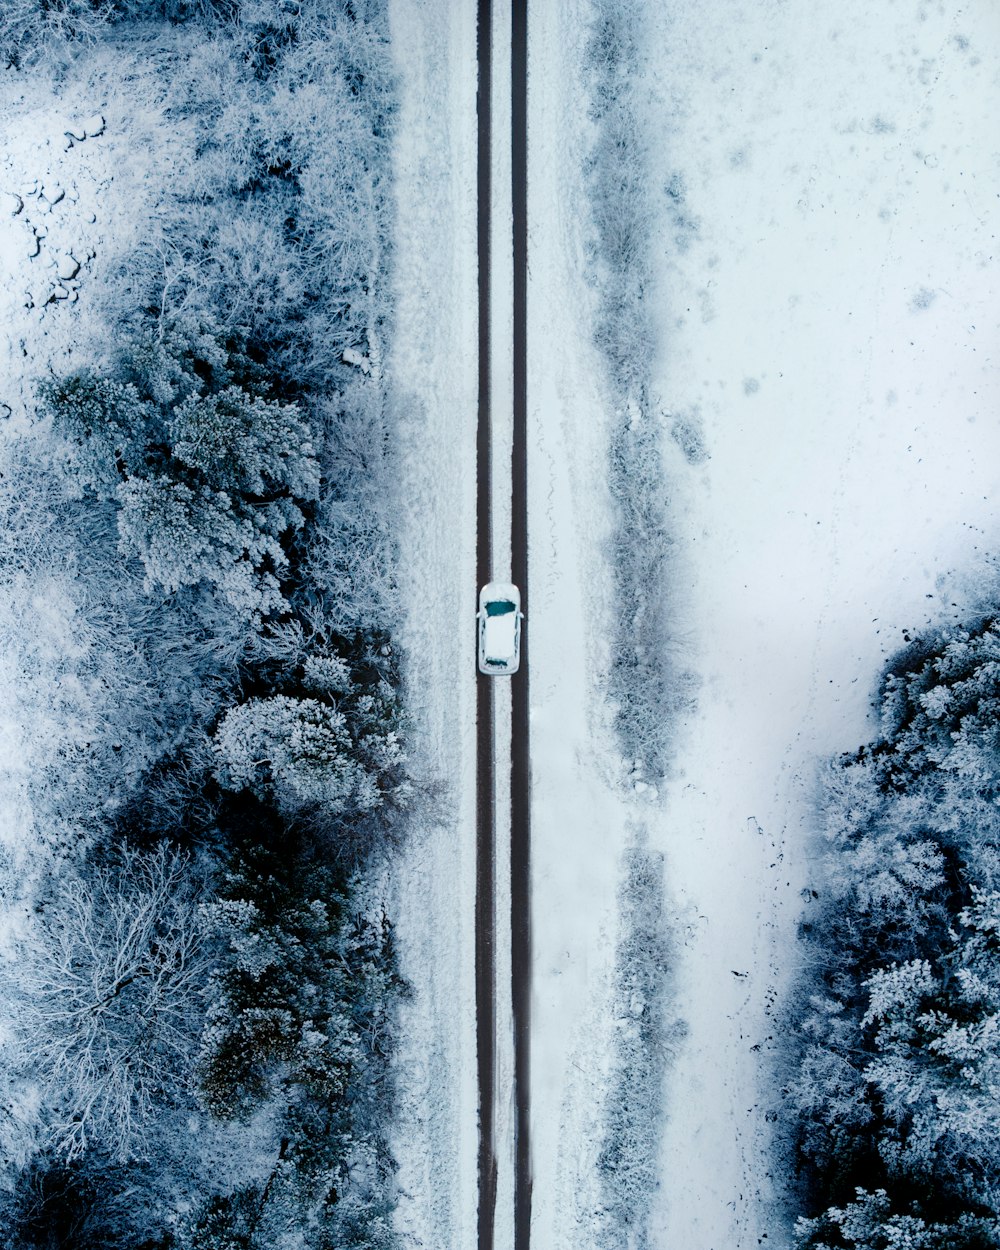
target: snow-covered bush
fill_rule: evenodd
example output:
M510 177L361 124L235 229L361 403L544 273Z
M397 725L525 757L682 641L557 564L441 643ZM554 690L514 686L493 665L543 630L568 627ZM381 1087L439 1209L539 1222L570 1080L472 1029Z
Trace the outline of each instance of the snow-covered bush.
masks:
M596 238L594 276L601 294L596 339L613 367L613 387L620 396L638 398L645 386L655 344L651 309L644 297L652 282L652 237L655 224L647 165L649 137L640 101L643 63L646 55L645 10L642 4L622 5L613 0L597 0L587 49L591 84L591 116L595 124L590 171L590 202Z
M663 1123L663 1089L667 1067L686 1030L672 1012L672 941L665 906L662 856L636 844L626 853L624 878L619 891L620 932L615 959L613 1074L602 1112L603 1132L598 1158L601 1207L594 1215L602 1248L648 1246L648 1219L653 1197L659 1185L658 1150Z
M323 480L317 508L317 521L306 558L309 581L325 592L327 627L344 634L359 629L389 633L395 630L400 611L396 567L397 550L393 532L398 513L395 457L391 429L378 393L370 380L352 382L338 403L320 406L324 432L321 457Z
M665 774L678 715L692 704L694 683L671 636L671 602L677 575L663 464L663 429L649 399L650 370L656 347L649 295L652 279L652 247L655 223L648 160L649 136L641 99L645 50L645 5L596 0L587 49L587 67L593 139L587 176L593 235L589 276L598 293L594 337L606 363L612 412L608 482L616 509L609 553L616 597L609 684L619 738L629 769L655 779Z

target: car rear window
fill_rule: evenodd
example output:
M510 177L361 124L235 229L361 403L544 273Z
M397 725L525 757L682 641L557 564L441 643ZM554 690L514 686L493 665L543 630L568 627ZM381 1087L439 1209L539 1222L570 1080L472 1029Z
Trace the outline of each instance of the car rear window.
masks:
M486 612L487 616L498 616L513 612L515 609L515 604L509 600L499 600L486 603Z

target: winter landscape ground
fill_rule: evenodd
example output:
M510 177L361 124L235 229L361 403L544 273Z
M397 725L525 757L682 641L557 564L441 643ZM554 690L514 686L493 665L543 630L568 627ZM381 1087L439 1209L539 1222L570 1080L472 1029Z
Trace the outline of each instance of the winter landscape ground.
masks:
M965 20L916 6L794 15L779 6L668 7L639 17L631 84L643 192L646 300L654 303L655 352L628 370L640 380L635 411L662 431L664 513L671 543L664 645L675 677L665 782L636 775L623 796L613 703L614 505L606 462L620 396L593 328L602 321L601 255L585 205L600 121L579 106L594 91L593 30L601 6L552 4L531 11L531 283L533 796L535 920L533 1086L535 1237L548 1246L620 1244L620 1202L646 1244L711 1247L790 1243L793 1216L809 1209L784 1088L805 952L795 938L810 889L821 884L822 776L827 760L873 736L872 700L881 665L916 633L979 611L993 579L989 557L996 456L996 313L989 206L996 198L996 158L988 127L998 23L985 8ZM653 926L670 995L657 1022L661 1087L630 1175L607 1149L616 1095L637 1095L635 1053L622 1079L620 1038L641 1033L642 1001L622 1004L614 965L628 911L622 893L637 848L662 859L662 920Z
M478 1203L475 983L476 6L464 0L310 0L306 3L0 0L2 77L0 715L1 1243L15 1248L475 1247ZM532 875L532 1245L541 1249L979 1250L1000 1245L1000 1163L993 1140L999 1089L1000 684L994 503L1000 461L996 223L999 186L1000 17L989 0L953 7L916 0L671 4L538 0L529 7L528 401ZM494 576L506 578L510 559L509 78L494 76ZM509 928L497 949L497 1246L513 1246ZM509 769L509 688L498 680L496 770ZM509 55L510 3L492 5L496 65ZM510 909L504 839L497 844L498 914Z

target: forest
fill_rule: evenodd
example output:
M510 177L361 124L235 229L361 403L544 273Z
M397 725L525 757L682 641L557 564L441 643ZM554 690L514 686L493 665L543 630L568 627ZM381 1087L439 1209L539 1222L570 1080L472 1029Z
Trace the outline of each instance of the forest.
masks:
M996 1112L1000 1075L1000 621L990 615L915 638L885 668L879 690L879 738L829 765L822 806L823 873L808 902L801 936L805 955L787 1087L791 1135L807 1210L795 1228L799 1250L983 1250L1000 1245L1000 1162L996 1142Z
M392 1246L393 1161L387 1140L395 1011L403 994L381 884L411 795L396 649L392 415L381 383L380 358L391 331L389 150L396 102L381 0L105 0L5 0L0 25L5 71L28 99L81 84L110 117L127 110L165 138L154 212L89 268L75 304L49 312L98 327L88 359L37 373L28 423L4 435L0 506L7 543L0 561L0 622L25 723L34 726L18 800L22 831L0 858L6 948L0 1242L21 1247L210 1250Z

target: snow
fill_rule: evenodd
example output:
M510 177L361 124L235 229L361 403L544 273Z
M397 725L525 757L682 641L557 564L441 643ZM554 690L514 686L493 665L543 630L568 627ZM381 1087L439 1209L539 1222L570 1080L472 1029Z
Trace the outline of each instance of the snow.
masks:
M0 148L0 190L4 190L5 223L0 235L0 320L6 329L0 347L0 398L20 417L31 404L29 385L49 367L81 366L101 348L99 304L103 275L134 248L161 182L150 174L172 143L168 130L158 132L139 106L123 116L121 100L114 100L113 56L76 74L72 69L57 88L41 75L8 77L0 95L0 124L4 140ZM94 96L104 96L110 122L93 110Z
M720 0L710 22L693 4L652 12L648 87L654 186L674 189L659 205L658 304L662 351L654 366L655 413L675 435L664 468L681 555L671 644L700 678L697 709L680 731L673 769L664 788L647 778L629 799L612 785L616 763L597 678L606 671L611 589L602 553L610 522L605 477L608 401L589 335L594 293L588 288L582 169L588 142L578 75L587 5L566 0L532 9L529 349L534 988L532 1061L533 1243L557 1249L598 1245L596 1163L612 1060L611 982L623 848L635 841L664 852L673 911L682 937L675 1007L690 1031L668 1076L663 1144L650 1244L712 1250L787 1244L788 1181L769 1152L780 1101L774 1082L776 1012L796 968L799 892L810 878L816 770L825 758L870 736L869 698L882 663L910 630L962 612L993 540L998 464L995 281L990 216L997 184L990 123L999 102L992 70L1000 27L984 3L956 18L916 4L825 6L808 14Z
M411 737L417 774L429 780L429 789L397 869L391 910L396 926L401 973L414 990L401 1009L396 1074L399 1090L399 1116L393 1147L400 1166L397 1226L409 1245L428 1248L474 1246L477 1204L477 1106L474 968L475 828L475 439L477 390L475 15L472 6L437 6L429 0L392 0L389 26L398 61L400 104L394 172L400 219L394 254L396 317L386 379L401 416L404 514L400 535L401 592L409 611L400 636L407 659L407 703L414 721Z
M671 467L688 579L682 622L702 681L698 710L683 736L666 801L662 840L678 905L695 914L678 992L691 1035L670 1080L655 1244L705 1249L784 1244L779 1214L784 1176L769 1177L767 1114L779 1109L766 1064L774 1033L772 1009L794 970L798 890L810 876L813 777L817 762L870 736L869 699L883 659L903 642L903 632L962 612L983 552L993 546L1000 440L995 422L1000 386L991 360L998 341L993 234L988 224L998 191L993 122L1000 99L994 71L1000 28L993 5L977 2L958 13L919 3L824 3L805 11L716 0L711 24L690 4L655 15L651 106L666 140L658 149L653 184L679 183L698 231L681 248L668 220L659 260L662 347L654 382L664 412L696 418L710 459L700 468Z
M367 374L371 373L372 365L370 358L352 348L346 348L342 354L342 360L347 364L360 368L363 373Z
M809 878L815 767L870 735L869 695L883 660L908 630L961 612L996 540L992 509L999 468L995 216L998 19L990 0L970 0L959 12L923 0L822 0L806 8L738 0L649 6L651 183L658 198L657 292L662 351L654 363L654 416L675 436L664 465L684 575L672 618L676 651L700 675L696 712L678 735L673 771L667 780L641 778L630 795L620 792L609 708L602 701L613 609L605 540L611 531L605 460L610 416L602 362L590 343L596 294L587 284L589 235L583 182L589 135L580 69L589 14L587 0L554 0L531 8L529 491L534 940L532 1071L533 1243L548 1250L596 1250L601 1118L613 1073L613 961L624 850L637 843L664 852L668 889L682 938L676 1005L689 1035L666 1079L666 1112L652 1245L716 1250L782 1245L786 1177L772 1174L774 1013L795 961L799 891ZM417 775L428 779L392 887L402 974L414 988L399 1012L398 1226L408 1246L465 1249L475 1244L477 1141L473 908L475 891L475 397L477 396L475 6L391 0L401 102L396 150L396 316L385 373L402 425L402 641ZM86 359L100 344L77 337L80 321L96 326L100 270L132 248L162 179L146 179L155 164L179 160L153 107L129 119L110 68L106 98L83 82L24 100L5 87L1 188L11 215L1 233L2 400L23 417L26 343L36 372ZM73 606L44 591L35 614L39 635L0 657L3 853L16 861L32 819L26 781L70 731L24 686L32 648L70 645ZM493 338L496 577L509 576L509 315L497 314ZM494 100L494 290L498 309L509 308L508 118L504 61L498 56ZM511 1078L509 1002L498 1002L498 1247L510 1240ZM498 829L508 817L509 685L495 684ZM498 988L509 985L507 846L498 846ZM497 51L509 35L509 4L494 5ZM66 319L63 303L94 300L95 317ZM6 637L23 633L23 608L5 607ZM346 361L364 370L371 359L355 352Z
M483 651L487 663L498 665L509 664L515 657L515 632L512 621L502 617L494 617L487 620L483 632L484 636Z
M572 73L582 54L586 9L580 3L533 7L529 37L529 290L528 301L530 664L531 668L533 965L532 1036L533 1244L559 1250L585 1250L595 1244L592 1214L597 1203L596 1164L612 1037L610 1006L620 859L638 821L609 781L615 770L608 718L597 696L595 675L603 670L611 623L609 574L601 553L611 522L605 463L609 427L597 354L590 345L594 294L586 285L583 169L588 135L581 126L580 81Z

